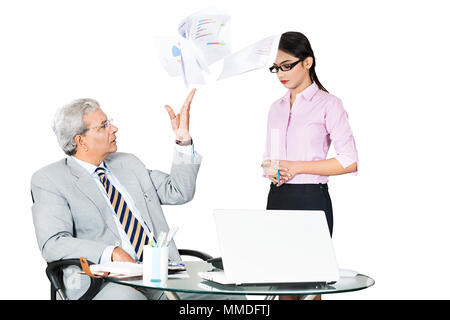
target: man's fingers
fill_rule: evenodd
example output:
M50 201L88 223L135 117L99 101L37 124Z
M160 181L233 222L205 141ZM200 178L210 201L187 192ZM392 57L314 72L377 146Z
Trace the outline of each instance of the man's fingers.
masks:
M192 89L187 98L183 106L184 109L185 107L187 111L190 111L190 106L196 91L196 88L195 88L193 89Z
M165 104L165 108L169 115L171 120L174 120L172 119L176 118L176 116L173 110L170 106L166 105Z

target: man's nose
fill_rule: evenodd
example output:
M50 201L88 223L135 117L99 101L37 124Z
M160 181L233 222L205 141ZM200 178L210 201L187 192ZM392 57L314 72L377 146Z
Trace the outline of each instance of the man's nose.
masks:
M117 126L116 126L112 124L111 123L110 131L114 133L118 131L118 130Z

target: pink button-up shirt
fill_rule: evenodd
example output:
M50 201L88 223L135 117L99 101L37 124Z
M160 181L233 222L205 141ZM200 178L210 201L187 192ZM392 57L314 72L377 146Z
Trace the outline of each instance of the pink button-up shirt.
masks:
M299 161L312 161L325 160L332 140L337 155L336 159L344 168L359 160L355 143L347 114L340 99L320 89L315 82L314 83L297 95L291 110L290 105L290 89L284 96L273 103L269 111L268 119L266 147L264 159ZM298 174L286 183L298 184L315 183L328 183L328 176L305 174Z

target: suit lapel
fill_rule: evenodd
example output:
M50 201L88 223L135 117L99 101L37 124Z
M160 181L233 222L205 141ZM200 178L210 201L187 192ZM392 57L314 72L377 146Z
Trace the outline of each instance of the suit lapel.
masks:
M110 229L116 237L120 238L114 220L112 216L111 211L106 201L92 177L88 173L85 169L80 166L75 160L69 157L67 161L68 166L72 174L76 177L75 182L78 189L97 207L101 214L106 224Z

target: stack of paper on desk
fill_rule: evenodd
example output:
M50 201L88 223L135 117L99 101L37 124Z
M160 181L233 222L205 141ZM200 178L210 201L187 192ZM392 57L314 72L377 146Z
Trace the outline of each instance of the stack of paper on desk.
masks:
M130 262L111 262L111 263L91 265L89 270L95 275L102 275L106 272L110 272L109 273L108 277L120 278L137 277L142 276L143 270L142 264L138 264Z
M109 273L107 277L122 279L129 278L142 277L143 273L143 264L139 264L130 262L109 262L111 263L99 264L95 264L90 266L90 271L95 275L101 276L105 273ZM178 265L170 265L168 279L189 278L185 268Z

